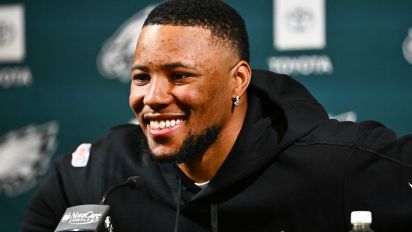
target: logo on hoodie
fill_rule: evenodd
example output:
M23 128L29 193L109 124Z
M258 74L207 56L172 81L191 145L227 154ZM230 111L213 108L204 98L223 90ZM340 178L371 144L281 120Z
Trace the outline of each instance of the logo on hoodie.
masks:
M73 167L84 167L87 165L89 158L90 154L91 144L89 143L84 143L80 145L79 145L77 149L72 153L72 158L71 163Z
M57 146L56 138L58 131L58 123L54 121L40 125L30 125L21 129L11 131L0 137L0 193L4 191L7 196L15 196L31 188L35 183L35 177L43 172L48 165L51 157Z
M147 16L154 7L154 5L150 5L139 11L120 26L116 32L105 42L97 58L97 66L100 73L105 77L109 79L117 78L122 82L128 82L130 79L130 74L131 62L135 49L135 45L142 26Z

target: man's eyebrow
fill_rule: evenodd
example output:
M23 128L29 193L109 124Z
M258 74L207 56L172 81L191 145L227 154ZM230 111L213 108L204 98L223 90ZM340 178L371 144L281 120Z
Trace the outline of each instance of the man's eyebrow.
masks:
M146 66L142 65L135 64L137 65L133 65L131 69L131 71L136 70L136 69L141 70L145 72L148 72L149 70L150 69Z
M196 69L193 66L181 63L182 62L175 62L171 63L168 63L161 66L167 69L180 67L190 69ZM132 66L131 71L136 70L136 69L141 70L145 72L149 72L150 68L146 66L137 64Z
M164 67L169 68L175 68L179 67L191 69L195 69L195 68L189 65L181 63L182 62L175 62L173 63L169 63L164 65Z

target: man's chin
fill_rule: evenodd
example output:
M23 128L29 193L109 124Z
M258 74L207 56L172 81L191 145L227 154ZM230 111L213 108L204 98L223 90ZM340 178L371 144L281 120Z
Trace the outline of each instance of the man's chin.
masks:
M167 154L157 155L152 153L152 157L153 157L155 161L162 163L167 163L171 162L176 163L180 163L182 162L178 157L176 154Z
M209 127L201 133L197 135L190 133L188 137L185 139L180 147L174 150L172 148L151 143L154 141L149 141L149 144L146 143L146 146L149 151L154 159L160 162L167 162L184 163L194 158L195 157L203 155L207 150L216 140L220 132L220 127Z
M154 160L161 162L176 162L176 157L179 154L178 149L173 150L173 149L168 147L157 145L153 146L152 147L150 143L148 148L151 155Z
M161 159L169 157L176 153L176 150L171 150L173 149L164 146L154 145L156 146L151 146L150 142L148 148L152 156L156 159Z

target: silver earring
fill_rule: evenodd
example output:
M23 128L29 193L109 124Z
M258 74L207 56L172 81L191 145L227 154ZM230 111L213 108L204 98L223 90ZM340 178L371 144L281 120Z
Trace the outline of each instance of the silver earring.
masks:
M240 102L240 96L236 96L233 102L234 107L239 106Z

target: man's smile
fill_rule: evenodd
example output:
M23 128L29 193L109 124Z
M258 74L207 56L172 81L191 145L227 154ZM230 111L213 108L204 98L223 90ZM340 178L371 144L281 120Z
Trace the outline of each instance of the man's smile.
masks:
M172 119L170 120L150 120L149 124L151 129L156 130L156 129L161 130L161 129L173 127L180 124L184 122L184 120L182 119Z
M176 122L174 126L169 125L169 127L166 127L164 121L159 122L161 123L156 123L156 122L153 124L157 124L158 128L153 127L150 125L148 125L148 131L149 135L155 138L158 137L163 137L171 135L171 133L179 128L183 125L184 121L179 121L178 125ZM159 126L165 126L162 128L160 128L161 127Z
M174 115L176 116L170 116L170 115L166 117L163 115L153 115L149 116L147 114L144 118L147 125L147 130L149 134L150 135L154 137L162 136L167 136L174 131L180 127L186 122L185 117Z

